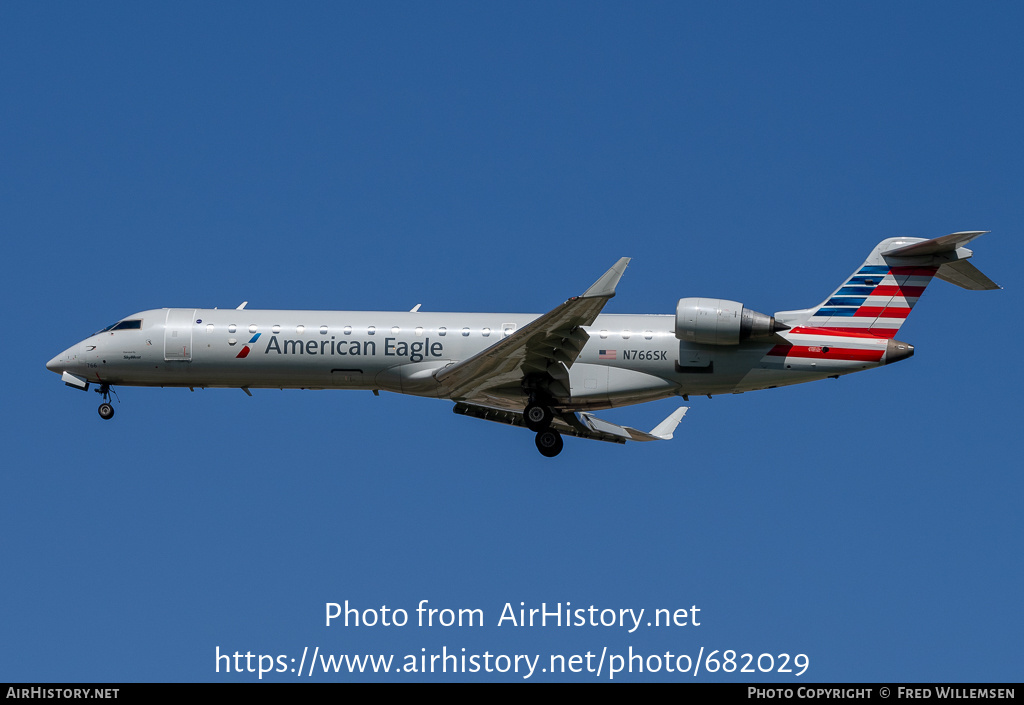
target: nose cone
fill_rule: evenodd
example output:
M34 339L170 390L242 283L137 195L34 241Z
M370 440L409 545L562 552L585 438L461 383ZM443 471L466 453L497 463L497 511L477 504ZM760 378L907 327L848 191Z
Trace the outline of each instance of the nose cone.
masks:
M79 346L76 345L69 348L51 359L46 365L46 369L61 375L64 371L71 370L75 365L77 359Z
M51 371L60 374L62 371L62 366L64 358L63 354L56 356L46 363L46 368Z

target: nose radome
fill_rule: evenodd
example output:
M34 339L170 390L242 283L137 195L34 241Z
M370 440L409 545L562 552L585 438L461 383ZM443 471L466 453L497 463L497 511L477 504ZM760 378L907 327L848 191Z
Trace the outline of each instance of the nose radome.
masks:
M53 357L46 365L46 369L61 375L64 371L72 370L79 351L79 345L76 344Z
M57 373L61 373L64 355L61 354L56 356L46 363L46 368L51 371Z

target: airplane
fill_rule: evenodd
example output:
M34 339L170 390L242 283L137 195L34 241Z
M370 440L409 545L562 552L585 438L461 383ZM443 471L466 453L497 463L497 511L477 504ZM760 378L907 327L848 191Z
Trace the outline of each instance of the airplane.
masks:
M901 361L914 354L914 347L894 338L926 287L936 277L969 290L1001 289L968 261L974 253L964 246L987 231L965 231L931 239L898 236L881 241L859 267L818 306L766 315L734 301L702 297L680 298L674 314L602 314L630 260L623 256L587 290L544 314L420 312L420 304L408 312L279 310L222 309L170 308L143 311L118 321L56 355L45 365L69 386L86 391L94 384L103 398L98 414L107 421L115 414L110 400L114 385L243 389L274 388L380 390L454 401L454 413L532 430L539 453L550 458L562 452L564 435L609 442L669 440L689 407L681 406L648 433L599 419L590 412L667 398L746 392L830 378Z

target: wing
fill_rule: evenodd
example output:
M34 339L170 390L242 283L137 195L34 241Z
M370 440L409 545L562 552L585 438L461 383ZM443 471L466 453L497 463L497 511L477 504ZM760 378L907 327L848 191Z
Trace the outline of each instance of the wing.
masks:
M510 335L472 357L444 368L435 374L435 379L446 388L447 396L457 401L471 399L486 389L522 384L523 379L532 376L544 376L556 380L565 379L565 372L576 360L590 336L581 327L592 325L608 300L615 295L615 288L630 260L624 256L581 296L574 297Z
M567 413L556 416L552 421L551 427L564 435L570 435L583 438L623 444L629 440L638 441L671 440L675 429L688 410L688 407L680 407L651 431L645 432L629 427L622 427L600 419L588 413L575 414ZM525 426L523 414L518 412L491 408L474 404L457 403L452 410L458 414L516 426Z

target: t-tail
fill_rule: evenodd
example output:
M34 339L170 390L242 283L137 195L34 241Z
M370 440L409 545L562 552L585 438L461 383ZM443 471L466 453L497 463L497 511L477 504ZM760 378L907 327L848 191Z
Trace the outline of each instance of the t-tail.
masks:
M988 231L964 231L932 239L901 237L886 239L877 245L862 265L828 298L818 306L803 310L778 312L774 317L780 322L790 326L795 332L858 336L893 339L929 283L936 277L970 290L985 290L1001 288L967 261L974 253L963 246Z

